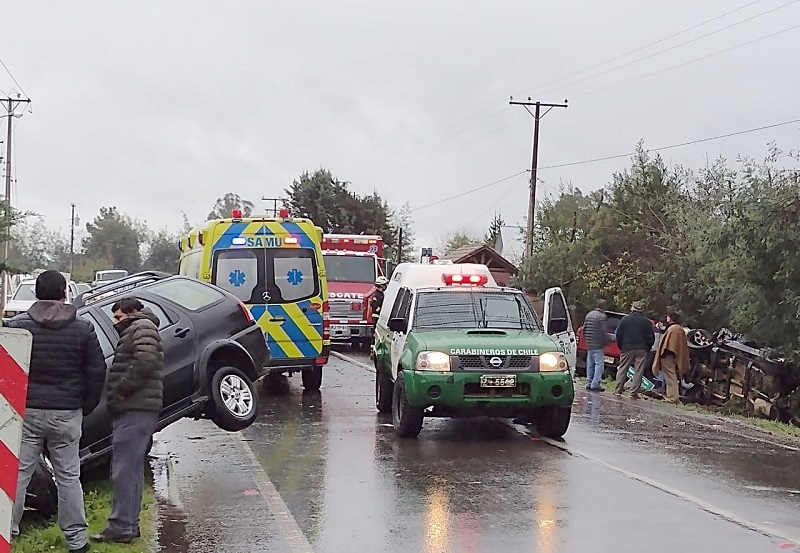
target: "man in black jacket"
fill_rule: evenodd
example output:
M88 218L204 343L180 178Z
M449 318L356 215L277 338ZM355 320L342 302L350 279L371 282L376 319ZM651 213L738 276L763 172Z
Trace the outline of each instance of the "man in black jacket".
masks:
M622 318L617 328L616 339L621 355L616 377L615 395L621 395L626 381L628 368L633 365L635 370L630 397L636 399L641 388L647 354L655 343L654 324L643 312L645 305L643 301L637 301L632 304L631 313Z
M112 417L112 439L113 451L111 475L114 487L114 497L107 527L99 534L92 536L93 540L101 542L128 543L140 536L139 524L144 480L144 462L155 431L163 399L163 384L162 377L164 354L158 327L160 322L156 315L135 298L125 298L114 304L112 310L119 339L107 382L107 405Z
M33 337L26 406L21 447L16 501L13 508L12 535L18 535L24 507L26 491L43 448L46 444L53 467L58 493L58 521L67 541L69 550L75 552L87 551L87 526L80 475L79 443L82 432L83 416L88 415L99 403L105 377L105 361L94 327L89 321L77 317L76 306L65 304L67 283L63 275L56 271L44 271L36 280L35 291L37 300L28 311L15 317L7 323L7 327L29 330Z

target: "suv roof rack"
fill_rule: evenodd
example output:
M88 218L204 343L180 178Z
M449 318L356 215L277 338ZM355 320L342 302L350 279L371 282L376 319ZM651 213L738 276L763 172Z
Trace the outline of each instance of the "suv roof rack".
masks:
M81 307L87 305L114 295L121 294L128 291L175 275L158 271L143 271L98 287L79 295L72 303L77 307Z

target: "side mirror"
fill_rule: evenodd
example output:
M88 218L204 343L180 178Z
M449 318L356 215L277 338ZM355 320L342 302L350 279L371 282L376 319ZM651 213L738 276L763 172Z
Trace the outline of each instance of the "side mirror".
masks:
M559 334L567 331L568 327L567 318L554 318L549 321L547 333L552 335L555 334Z
M394 332L405 332L406 328L406 319L397 317L389 320L388 325L389 329Z

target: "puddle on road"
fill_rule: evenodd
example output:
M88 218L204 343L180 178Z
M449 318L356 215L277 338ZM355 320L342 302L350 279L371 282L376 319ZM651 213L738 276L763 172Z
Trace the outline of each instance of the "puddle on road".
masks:
M172 465L169 454L164 446L163 442L155 441L151 453L151 464L153 475L154 489L158 505L157 548L158 553L188 553L189 545L186 535L187 518L182 506L171 475Z

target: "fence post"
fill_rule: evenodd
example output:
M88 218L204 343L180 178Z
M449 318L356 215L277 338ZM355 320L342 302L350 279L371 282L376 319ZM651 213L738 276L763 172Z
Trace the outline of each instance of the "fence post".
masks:
M0 328L0 553L10 553L12 512L16 494L21 436L27 393L28 376L32 341L32 336L28 331L16 329Z

